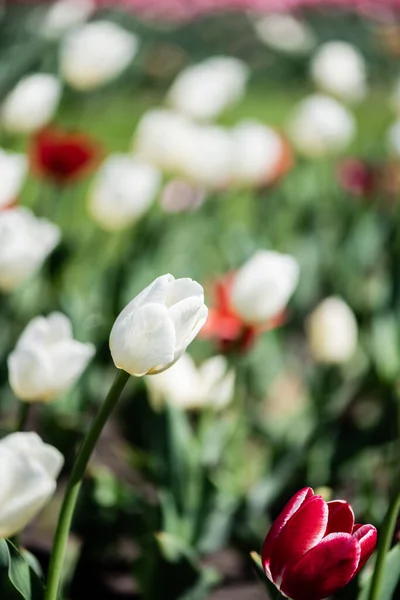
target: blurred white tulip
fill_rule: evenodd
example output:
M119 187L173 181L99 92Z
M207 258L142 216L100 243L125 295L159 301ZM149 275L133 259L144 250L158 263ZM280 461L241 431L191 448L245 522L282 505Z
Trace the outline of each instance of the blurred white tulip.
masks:
M315 36L313 32L305 22L300 20L289 14L279 13L273 13L254 20L254 25L257 36L260 40L273 49L290 54L307 54L315 45Z
M115 154L108 157L100 167L90 191L88 209L93 220L102 228L109 231L120 230L129 227L147 211L154 200L160 187L162 178L160 171L155 167L139 158L126 154Z
M135 376L139 376L161 372L169 367L180 358L206 321L208 312L204 302L204 294L202 286L189 278L176 279L169 273L156 279L126 306L115 321L110 336L110 348L112 357L116 366Z
M0 471L2 476L0 490L0 538L10 537L18 533L39 513L55 492L56 486L56 481L64 462L63 455L54 447L44 443L36 433L26 432L21 432L8 435L0 441Z
M51 39L57 39L69 29L82 23L88 19L95 10L96 4L94 0L56 0L49 8L45 16L42 29L44 35Z
M324 156L342 151L350 144L356 133L356 124L352 113L335 99L320 94L316 94L304 98L295 108L289 126L289 136L299 152L310 157Z
M389 127L387 134L387 141L388 147L390 152L397 157L400 157L400 120L398 120Z
M286 306L298 283L300 270L297 262L292 256L272 251L259 251L234 274L230 298L232 307L239 316L247 323L253 325L258 325L279 314Z
M323 92L334 95L341 100L347 102L355 103L363 99L367 92L367 83L366 64L364 59L360 52L352 45L348 43L340 41L332 41L324 44L318 49L311 62L310 72L315 85Z
M42 128L50 122L54 115L60 101L62 88L60 80L55 76L48 74L33 74L23 78L19 82L7 96L1 108L1 124L6 131L13 134L30 134Z
M59 228L48 220L36 218L28 208L17 207L9 210L0 211L0 291L10 291L19 286L39 269L46 258L59 242L61 235Z
M222 356L216 356L204 361L198 368L189 354L185 353L172 367L162 373L148 376L146 380L154 406L160 406L165 400L182 409L200 409L208 406L217 409L227 406L233 398L235 379L234 370L229 370L226 358Z
M209 120L217 117L229 106L236 103L243 97L249 73L248 67L239 59L225 56L216 56L208 59L197 65L185 68L177 77L170 90L168 96L169 104L175 109L195 119Z
M136 54L139 42L137 36L129 32L112 22L104 20L84 24L72 30L62 39L60 53L60 71L63 78L71 87L81 91L89 91L112 81L126 68Z
M172 213L195 210L201 206L205 200L206 194L203 188L182 179L172 179L165 184L160 196L160 204L165 212Z
M339 297L329 297L324 300L309 316L306 323L306 329L310 351L314 359L319 362L329 364L338 364L348 362L353 356L357 348L357 343L358 331L357 322L353 312L349 306Z
M255 186L260 185L266 185L272 181L278 170L281 162L284 150L282 138L277 131L255 120L246 120L239 123L232 131L232 144L233 158L232 175L234 183L251 185Z
M21 188L25 180L28 168L27 158L24 154L10 153L0 148L0 211L5 208L13 204L17 199ZM1 237L0 239L0 246L1 244Z
M27 402L48 402L53 400L69 389L81 375L95 352L94 345L81 343L74 339L70 320L61 313L55 312L46 317L36 317L32 319L19 338L15 348L8 358L8 365L10 385L16 397Z

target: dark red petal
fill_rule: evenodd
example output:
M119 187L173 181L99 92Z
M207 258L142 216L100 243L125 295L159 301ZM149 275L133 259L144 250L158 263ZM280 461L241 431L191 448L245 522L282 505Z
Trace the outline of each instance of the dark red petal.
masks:
M328 509L327 504L320 496L313 496L307 500L303 504L289 520L283 528L273 544L270 559L269 567L273 581L278 584L284 568L295 564L312 548L322 539L326 530L328 519Z
M336 532L353 533L354 521L354 514L350 505L345 500L336 500L327 503L329 512L327 528L325 535Z
M355 525L353 531L353 536L359 543L361 550L361 554L359 564L356 573L360 571L366 563L372 554L375 548L377 541L377 531L375 527L369 524L364 525Z
M314 495L313 489L308 487L300 490L292 497L278 516L273 523L264 541L262 552L262 561L264 569L269 579L272 581L271 574L269 568L270 557L274 541L277 538L281 531L288 521L302 505L306 500Z
M358 566L361 552L359 543L352 535L345 533L332 533L323 539L295 564L285 569L282 580L281 591L293 600L321 600L334 593L343 587L352 579Z

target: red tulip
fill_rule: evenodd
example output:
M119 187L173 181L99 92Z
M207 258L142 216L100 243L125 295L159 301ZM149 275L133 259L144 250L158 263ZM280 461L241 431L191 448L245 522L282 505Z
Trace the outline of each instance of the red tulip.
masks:
M97 161L99 153L98 145L89 138L83 134L73 133L56 129L47 129L42 131L33 138L33 142L31 150L31 163L34 170L40 175L50 179L59 184L64 184L77 179L88 173Z
M360 570L370 557L376 545L377 531L372 525L364 525L354 524L354 514L350 505L343 500L325 502L322 497L315 495L311 488L304 488L295 494L274 522L264 542L262 550L262 563L266 575L284 595L294 600L321 600L333 594L347 584Z

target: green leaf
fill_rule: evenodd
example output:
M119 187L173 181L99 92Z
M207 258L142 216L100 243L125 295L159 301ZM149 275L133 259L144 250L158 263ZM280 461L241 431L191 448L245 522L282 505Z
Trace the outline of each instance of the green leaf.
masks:
M399 567L400 563L400 544L398 544L391 549L387 555L385 564L381 591L379 596L379 600L394 600L394 594L398 583L400 579L400 571ZM368 600L371 579L373 570L372 570L370 575L366 580L361 590L357 600Z
M36 571L32 568L30 559L22 553L8 540L0 540L0 595L3 600L41 600L43 593L43 587Z

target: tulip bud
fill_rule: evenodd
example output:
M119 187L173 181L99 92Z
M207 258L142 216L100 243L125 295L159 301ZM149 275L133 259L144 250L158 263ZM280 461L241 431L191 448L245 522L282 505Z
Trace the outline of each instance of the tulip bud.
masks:
M16 201L22 186L24 182L27 171L27 158L22 154L10 153L0 149L0 171L1 175L0 196L0 210L9 207Z
M207 407L218 409L227 406L233 397L234 390L235 376L232 370L228 370L227 360L222 356L215 356L205 361L198 368L189 354L185 353L172 367L162 373L150 376L146 379L154 405L159 405L163 399L175 406L184 409L199 409Z
M63 78L71 87L81 91L90 91L115 79L128 65L136 54L138 46L138 38L133 34L128 32L113 22L102 20L82 25L74 29L66 35L61 44L60 65L60 70Z
M363 567L371 555L376 545L378 531L371 525L354 524L354 514L350 505L343 500L325 502L321 496L316 496L311 488L304 488L294 495L274 522L264 542L262 550L262 564L267 577L279 590L283 595L295 600L321 600L334 594L348 583Z
M296 18L291 14L277 13L272 13L255 20L254 25L257 37L264 43L275 50L289 54L306 54L312 49L315 44L315 36L313 32L306 23L306 22Z
M366 65L363 57L355 47L348 43L340 41L332 41L324 44L320 47L311 62L311 75L315 84L321 91L334 96L345 102L357 102L361 100L365 97L367 91L366 78Z
M177 279L168 274L156 279L126 306L115 321L110 336L110 348L112 357L116 366L135 376L158 373L168 368L179 359L206 321L208 311L204 303L204 295L202 286L189 278Z
M34 74L27 76L20 80L14 89L9 93L4 102L1 109L1 122L6 131L15 134L30 134L38 130L46 125L50 122L54 115L60 100L61 94L61 83L55 76L48 74Z
M353 356L357 347L358 328L356 319L350 307L341 299L337 297L329 297L322 302L311 314L308 318L306 326L309 346L312 355L316 361L329 364L338 364L348 362Z
M69 389L81 375L95 352L95 347L91 344L80 343L73 338L71 322L65 315L56 312L46 317L37 317L32 319L21 335L13 352L9 355L8 364L10 385L15 395L20 399L27 402L48 402L53 400Z
M243 62L236 58L221 56L210 58L197 65L188 67L180 73L173 84L168 96L169 103L175 109L197 119L211 120L217 117L229 106L239 101L244 94L246 82L248 77L248 68Z
M36 433L28 432L10 434L0 441L0 469L2 476L2 481L0 493L0 538L6 538L14 535L23 529L39 512L50 499L56 488L56 480L61 470L64 460L60 452L52 446L44 443Z
M0 291L10 291L19 286L39 269L46 258L58 243L61 235L58 227L54 224L45 219L37 219L29 209L17 207L6 211L0 211Z
M296 106L289 125L289 135L299 152L307 156L314 157L323 156L340 152L346 148L355 136L356 126L352 113L335 99L319 94L315 94L304 99Z
M235 273L230 294L231 305L236 313L248 324L258 325L279 314L286 306L298 283L299 277L299 266L297 262L292 256L270 251L258 251L248 262Z
M123 229L129 227L147 211L154 199L159 189L161 182L161 174L158 169L138 158L128 155L116 154L108 157L98 171L89 196L89 212L96 223L104 229L110 231Z
M58 0L49 7L46 13L43 25L43 33L47 38L54 39L58 38L69 29L82 23L88 19L95 10L96 6L95 0Z

